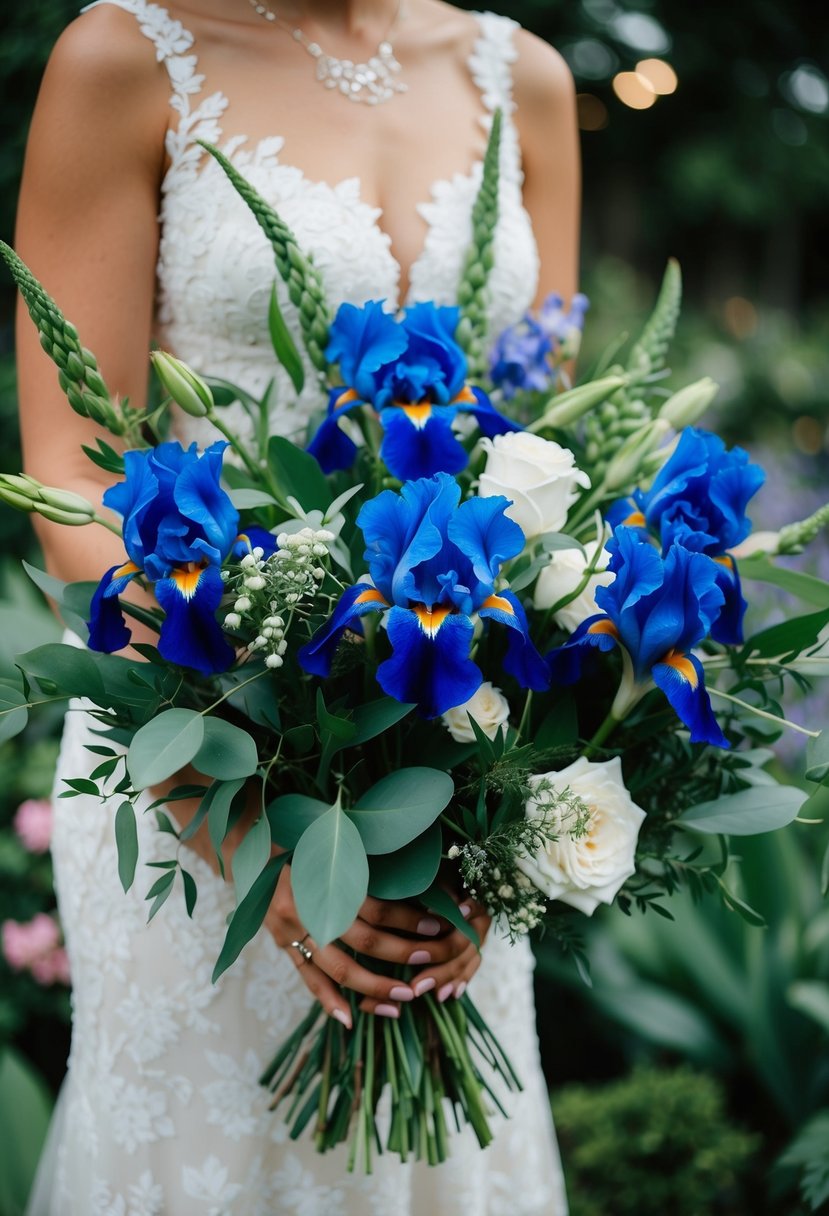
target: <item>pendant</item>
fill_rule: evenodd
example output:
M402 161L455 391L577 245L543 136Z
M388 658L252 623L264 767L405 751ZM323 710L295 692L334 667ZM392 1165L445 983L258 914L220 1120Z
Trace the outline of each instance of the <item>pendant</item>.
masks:
M341 59L325 54L316 42L308 45L307 49L317 61L316 77L328 89L338 91L351 101L375 105L388 100L397 94L407 91L407 84L397 79L402 67L395 57L390 43L384 42L378 46L377 53L364 63L355 63L348 59Z

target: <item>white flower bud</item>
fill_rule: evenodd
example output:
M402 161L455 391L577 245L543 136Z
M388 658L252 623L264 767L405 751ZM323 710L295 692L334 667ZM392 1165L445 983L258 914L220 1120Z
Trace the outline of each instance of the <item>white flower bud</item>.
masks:
M258 574L244 578L244 586L251 590L262 590L266 585L264 577Z
M238 628L241 624L241 616L235 612L230 612L225 617L224 623L226 628L231 629Z
M252 553L246 553L242 558L240 564L242 569L248 569L256 565L256 560Z
M241 596L235 601L234 606L235 611L241 613L247 612L251 607L251 601L249 597L245 596Z
M460 855L461 851L457 844L453 844L449 849L447 855L450 860L454 860Z
M275 669L280 668L283 664L283 660L279 655L271 653L265 658L265 665L270 669Z

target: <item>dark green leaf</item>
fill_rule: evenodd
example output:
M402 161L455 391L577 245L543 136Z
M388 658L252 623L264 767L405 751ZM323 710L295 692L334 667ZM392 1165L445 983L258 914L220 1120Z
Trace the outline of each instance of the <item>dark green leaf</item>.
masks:
M271 436L268 445L268 465L276 486L280 493L282 505L289 509L287 497L294 497L306 511L313 509L325 510L331 502L331 494L326 478L314 457L281 436Z
M374 738L398 723L412 711L415 705L402 703L391 697L384 697L377 700L357 706L354 710L352 716L355 732L342 746L354 747L362 744Z
M135 813L132 803L126 800L118 808L115 818L115 837L117 846L119 879L125 892L130 889L134 880L139 851Z
M298 756L306 755L314 745L316 734L312 725L308 723L289 728L284 735L285 744Z
M152 920L161 907L166 901L172 891L175 878L175 871L171 870L158 879L144 898L153 900L148 915L148 923Z
M24 560L21 564L29 577L41 591L55 603L66 626L80 638L85 641L88 636L88 605L91 598L91 592L86 600L87 612L79 611L71 601L71 597L67 594L71 585L44 572ZM83 588L90 587L94 589L95 584L79 584Z
M245 785L245 779L237 779L229 782L216 781L208 790L204 797L207 804L208 830L223 875L224 867L222 852L222 845L227 834L229 817L233 801Z
M742 579L752 579L778 586L804 601L824 610L829 609L829 583L817 577L777 566L772 560L765 556L759 555L743 559L739 563L739 572Z
M27 724L28 718L27 698L20 687L10 681L3 680L0 684L0 743L12 738L23 730Z
M383 778L364 794L346 814L358 829L367 853L372 854L390 853L406 845L433 823L449 803L454 792L454 783L449 775L439 770L423 767L413 767L399 770Z
M197 887L195 881L190 873L182 868L181 873L184 889L185 905L188 917L192 919L197 900Z
M282 847L289 849L295 848L304 832L313 822L330 809L330 804L301 794L289 794L276 797L267 808L267 815L270 823L273 840Z
M705 833L746 836L776 830L792 822L797 816L806 796L805 792L792 786L780 785L751 787L734 794L726 795L716 800L696 805L683 812L675 821L677 826Z
M55 689L63 694L88 698L102 708L107 708L109 704L100 673L91 652L85 649L60 643L49 643L19 656L17 662L26 675L36 680L44 688Z
M367 894L369 871L365 850L358 831L339 806L334 806L312 823L301 838L293 854L292 869L292 885L299 919L320 947L332 941L351 926Z
M420 902L428 909L448 921L465 935L476 947L480 948L480 938L474 927L463 917L455 900L440 885L434 884L420 896Z
M229 922L224 942L214 969L212 978L214 983L236 959L243 948L254 936L261 926L273 896L281 870L291 855L286 853L271 859L241 903L235 910Z
M542 720L535 734L533 741L536 747L544 750L574 745L578 738L578 719L575 700L571 693L565 693L558 699L556 704Z
M758 653L762 657L773 657L795 655L800 653L817 642L821 631L829 621L829 609L804 615L767 628L746 641L746 653Z
M203 740L191 762L198 771L220 780L230 780L252 776L256 771L258 760L256 745L249 733L221 718L208 715L203 718Z
M316 698L316 712L321 734L331 735L337 742L338 747L346 746L354 738L357 729L355 723L349 718L344 718L330 712L327 708L321 688L318 688Z
M301 393L305 378L304 367L296 346L280 310L275 284L271 293L268 316L269 331L273 348L277 358L288 374L297 394Z
M392 900L403 900L422 894L434 881L440 867L442 840L441 824L433 823L427 830L406 846L393 854L374 856L370 858L369 894L379 899Z
M271 830L267 816L260 816L247 831L237 847L232 860L232 871L236 895L237 904L241 903L266 865L271 856Z
M204 737L204 717L194 710L178 708L167 710L153 718L137 731L130 745L127 757L127 767L136 788L143 789L164 781L185 765L192 761L201 747Z
M727 907L738 914L748 924L759 927L765 927L766 923L762 915L741 899L725 888L721 886L720 890L723 901Z
M179 833L169 816L163 810L156 810L155 815L156 815L157 827L160 832L172 835L179 840Z
M806 754L806 778L811 781L818 782L823 782L829 774L829 730L825 729L815 738L810 738L807 745Z

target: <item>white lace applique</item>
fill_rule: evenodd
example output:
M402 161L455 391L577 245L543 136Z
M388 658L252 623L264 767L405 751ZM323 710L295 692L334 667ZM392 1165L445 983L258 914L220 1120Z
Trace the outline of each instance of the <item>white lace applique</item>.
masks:
M281 1114L272 1114L257 1079L262 1065L307 1011L309 997L294 965L263 929L215 986L210 979L232 905L232 890L200 858L187 856L200 895L191 921L178 888L148 926L144 894L157 873L145 864L170 857L170 837L157 832L152 814L138 816L141 867L127 896L118 881L113 822L117 805L84 796L56 801L53 849L57 889L73 974L74 1027L70 1065L55 1146L52 1197L29 1216L364 1216L564 1216L566 1207L535 1034L530 949L490 935L472 991L487 1021L509 1050L526 1091L504 1098L512 1120L495 1119L496 1141L482 1154L469 1130L456 1138L451 1159L437 1170L378 1157L372 1177L347 1173L344 1154L317 1155L308 1135L293 1143ZM274 274L272 254L260 229L219 168L194 141L200 137L219 144L260 193L279 209L319 268L331 301L397 300L399 272L377 210L361 200L358 179L316 184L280 160L284 143L278 135L253 144L220 131L226 100L220 92L204 95L192 38L165 10L144 0L101 0L133 13L170 73L175 119L167 140L171 164L163 187L157 336L164 345L194 366L258 392L274 377L272 430L295 436L325 400L311 368L299 401L273 359L265 317ZM492 324L513 324L532 301L538 255L521 198L520 154L511 115L512 21L484 13L470 66L483 97L482 134L496 104L505 110L501 206L492 285ZM424 250L412 270L410 299L452 300L481 164L469 175L438 183L423 209L429 228ZM68 715L56 782L89 772L95 722L77 708ZM177 418L181 440L209 443L217 436L201 419ZM245 435L246 417L230 408L226 420ZM287 322L298 341L294 312L281 293Z

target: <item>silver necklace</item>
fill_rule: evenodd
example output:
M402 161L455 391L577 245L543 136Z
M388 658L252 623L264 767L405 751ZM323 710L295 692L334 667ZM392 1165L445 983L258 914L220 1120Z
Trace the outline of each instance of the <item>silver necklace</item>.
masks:
M374 54L365 63L358 63L346 58L338 58L324 52L319 44L309 39L300 28L292 28L281 20L262 0L249 0L252 9L264 19L286 30L316 61L316 78L327 89L337 91L351 101L374 105L390 100L394 95L407 91L408 86L398 78L402 68L396 57L389 37L399 17L402 0L400 1L386 36L379 44Z

